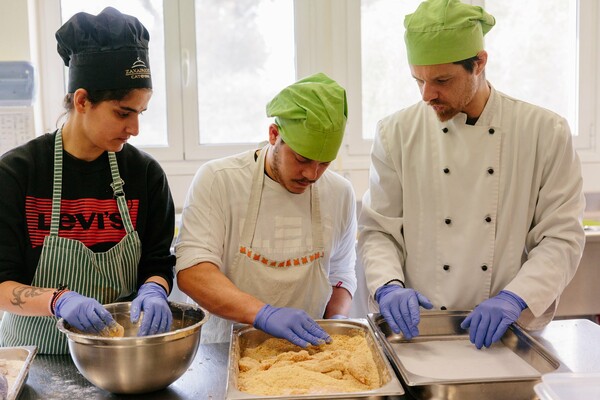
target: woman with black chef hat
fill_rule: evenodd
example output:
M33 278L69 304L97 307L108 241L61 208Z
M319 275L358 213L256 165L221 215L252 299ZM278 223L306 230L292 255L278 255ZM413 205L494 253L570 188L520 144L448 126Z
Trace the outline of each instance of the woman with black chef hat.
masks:
M130 319L137 322L144 311L139 336L167 332L173 319L166 299L172 287L175 259L170 250L174 229L174 206L165 174L155 159L126 143L129 138L139 134L139 115L146 110L152 94L151 73L148 57L148 30L134 17L123 14L113 8L107 8L97 15L77 13L57 31L58 52L69 69L68 93L65 98L67 121L57 131L43 135L3 155L0 164L0 309L5 312L0 329L1 346L37 345L40 353L60 354L68 352L66 340L56 327L57 318L63 318L72 326L84 332L108 334L117 324L102 304L133 299Z

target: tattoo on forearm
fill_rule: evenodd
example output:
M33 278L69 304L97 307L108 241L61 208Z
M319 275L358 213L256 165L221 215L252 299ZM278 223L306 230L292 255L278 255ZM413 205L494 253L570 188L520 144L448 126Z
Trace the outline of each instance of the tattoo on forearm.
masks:
M22 308L22 305L26 303L26 299L35 297L43 295L45 293L53 291L53 289L42 288L27 286L20 286L13 289L13 299L11 299L11 304L20 308Z

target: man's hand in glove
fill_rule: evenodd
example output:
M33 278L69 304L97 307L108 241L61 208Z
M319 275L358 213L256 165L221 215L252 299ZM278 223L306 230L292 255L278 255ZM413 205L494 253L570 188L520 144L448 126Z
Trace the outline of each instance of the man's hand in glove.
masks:
M138 336L152 335L169 331L172 323L172 314L169 306L165 289L159 284L153 282L149 282L142 285L138 291L137 297L133 300L130 312L131 322L136 324L139 319L142 310L144 314L138 333Z
M331 337L303 310L292 308L281 308L273 307L267 304L259 310L255 318L254 327L276 337L286 339L292 343L302 347L306 347L310 344L317 345L331 341Z
M393 332L398 333L402 332L403 336L407 339L411 339L419 335L418 326L420 319L420 306L430 310L433 306L429 299L415 290L402 287L398 285L385 285L377 289L375 296L376 301L378 302L381 313Z
M509 291L503 290L497 295L480 303L465 319L461 324L461 328L465 329L469 328L470 340L480 350L482 346L489 347L501 338L509 326L518 319L523 310L527 308L527 304L517 295Z

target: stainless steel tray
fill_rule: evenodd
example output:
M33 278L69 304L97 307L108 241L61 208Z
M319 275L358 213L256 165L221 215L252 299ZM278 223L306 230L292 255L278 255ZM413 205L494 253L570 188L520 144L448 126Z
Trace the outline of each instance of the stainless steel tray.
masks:
M409 393L418 399L459 399L463 400L476 399L497 400L537 399L533 387L541 381L541 374L558 371L570 371L554 357L537 341L517 325L513 324L498 343L493 346L493 351L500 350L503 354L507 353L518 362L509 368L522 364L536 375L520 375L517 371L514 376L492 377L484 377L485 374L470 377L466 376L455 377L460 374L460 364L452 365L453 359L448 359L446 354L436 354L431 360L431 370L440 369L440 364L432 360L443 360L442 368L448 368L448 377L423 374L420 368L418 373L406 367L410 358L405 357L405 363L400 353L414 344L414 350L431 344L448 341L448 348L462 344L454 341L468 341L468 331L461 329L460 324L469 312L454 311L436 312L422 312L419 326L420 336L407 341L401 334L394 334L380 314L368 314L368 320L383 348L404 382ZM473 368L490 368L486 365L477 365L478 357L469 360L467 352L467 360L475 363ZM474 346L467 351L485 351L490 349L475 350ZM425 365L428 359L419 360ZM457 368L453 372L450 368Z
M404 390L388 360L385 356L375 337L374 333L366 319L326 320L316 320L322 328L330 334L346 334L357 329L363 331L376 362L383 385L377 389L363 392L343 393L311 394L291 396L261 396L243 392L237 389L237 380L239 369L238 362L243 349L256 346L272 336L247 325L234 325L232 329L228 362L227 399L257 399L261 398L278 399L362 399L366 398L373 399L390 399L404 394Z
M0 360L15 360L23 363L14 380L14 382L10 382L6 399L9 400L15 400L19 395L28 376L31 363L37 352L37 346L22 346L20 347L0 347Z

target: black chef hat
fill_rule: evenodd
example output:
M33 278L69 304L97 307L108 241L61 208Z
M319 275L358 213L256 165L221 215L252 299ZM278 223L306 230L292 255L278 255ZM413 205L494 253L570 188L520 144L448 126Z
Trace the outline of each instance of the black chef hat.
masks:
M69 76L68 93L74 93L79 87L90 91L137 88L151 88L151 74L149 66L148 53L149 33L137 18L124 14L111 7L107 7L97 15L80 12L71 17L56 33L57 49L65 64L69 69Z

